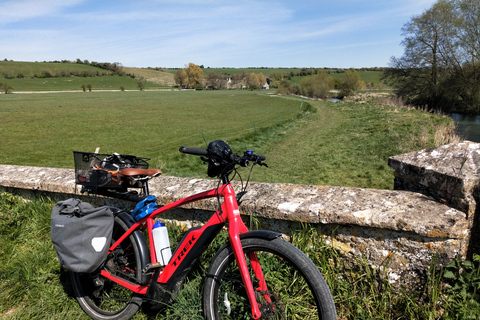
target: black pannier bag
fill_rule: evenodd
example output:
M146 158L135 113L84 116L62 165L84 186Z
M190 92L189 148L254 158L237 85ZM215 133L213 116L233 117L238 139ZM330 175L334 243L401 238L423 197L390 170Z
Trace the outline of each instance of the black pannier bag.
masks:
M107 258L109 248L111 244L114 219L112 211L106 206L95 208L90 204L77 199L72 198L64 201L57 202L54 207L51 214L51 239L56 249L59 262L62 267L73 272L82 273L91 273L101 266Z

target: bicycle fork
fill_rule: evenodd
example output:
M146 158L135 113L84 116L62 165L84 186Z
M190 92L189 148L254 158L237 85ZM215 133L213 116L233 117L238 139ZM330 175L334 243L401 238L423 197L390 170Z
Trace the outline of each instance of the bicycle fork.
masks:
M253 283L249 273L247 264L241 243L240 234L248 231L240 216L240 212L235 197L233 189L230 184L222 192L225 200L222 206L228 214L229 226L229 237L230 243L233 249L243 283L245 287L252 311L252 315L254 319L258 319L262 316L257 301L255 291L253 287ZM253 252L248 254L255 276L259 281L259 291L267 291L265 279L256 253ZM269 301L269 297L264 297Z

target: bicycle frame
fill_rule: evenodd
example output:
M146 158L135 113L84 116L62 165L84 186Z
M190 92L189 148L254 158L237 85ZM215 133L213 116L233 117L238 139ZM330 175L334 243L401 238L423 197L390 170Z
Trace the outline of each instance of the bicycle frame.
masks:
M158 276L158 283L165 284L183 276L189 271L193 263L203 252L223 227L225 222L229 221L228 235L240 272L252 309L252 315L254 319L260 318L261 314L256 300L255 293L240 240L240 234L249 231L241 219L240 213L233 188L229 182L220 187L199 193L174 202L157 209L148 216L137 222L108 249L110 253L133 232L139 228L147 228L149 237L151 262L156 264L157 258L153 244L153 236L152 232L155 217L165 212L189 203L219 196L223 197L224 201L221 205L221 209L214 213L207 223L201 227L190 229L185 235L172 255L171 259ZM136 284L114 275L102 268L101 275L138 294L146 294L156 277L151 277L149 285ZM255 276L259 281L261 291L267 291L266 284L260 264L255 253L250 253L249 256Z

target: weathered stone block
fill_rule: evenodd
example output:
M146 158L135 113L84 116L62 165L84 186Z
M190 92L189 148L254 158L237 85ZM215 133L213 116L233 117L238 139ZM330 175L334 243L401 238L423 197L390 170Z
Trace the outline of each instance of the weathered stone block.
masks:
M394 188L397 190L407 190L420 192L432 197L438 201L459 209L467 214L467 219L472 227L478 200L478 190L480 175L480 143L465 141L461 143L445 145L440 147L428 149L396 156L390 158L388 163L395 171L395 177Z

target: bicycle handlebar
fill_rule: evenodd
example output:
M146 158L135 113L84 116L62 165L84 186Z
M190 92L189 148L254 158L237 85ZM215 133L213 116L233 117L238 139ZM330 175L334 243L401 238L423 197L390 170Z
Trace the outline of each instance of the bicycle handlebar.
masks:
M191 147L186 147L182 146L179 150L182 154L183 153L200 156L205 156L208 154L207 150L199 148Z
M231 154L227 157L223 159L224 163L229 163L235 165L239 165L242 167L247 167L252 160L256 164L262 165L268 167L268 165L262 162L267 158L262 155L254 155L251 150L245 151L243 157L236 153ZM187 147L183 146L179 148L179 152L192 155L201 156L206 156L210 159L209 151L201 148L191 147Z

